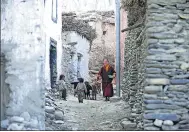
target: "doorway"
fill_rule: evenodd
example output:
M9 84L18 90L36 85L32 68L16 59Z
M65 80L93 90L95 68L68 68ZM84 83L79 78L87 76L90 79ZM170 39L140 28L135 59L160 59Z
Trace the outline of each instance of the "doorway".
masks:
M55 39L50 38L50 76L51 88L55 88L56 87L57 73L57 41L53 40Z

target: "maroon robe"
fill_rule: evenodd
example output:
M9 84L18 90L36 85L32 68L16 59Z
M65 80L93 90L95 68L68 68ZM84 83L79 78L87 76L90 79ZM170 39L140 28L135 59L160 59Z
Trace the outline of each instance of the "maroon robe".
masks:
M106 97L112 97L114 95L112 82L113 78L109 78L108 75L114 75L112 74L116 73L113 67L110 66L107 72L105 68L106 67L102 67L99 72L99 74L102 78L102 84L103 96Z

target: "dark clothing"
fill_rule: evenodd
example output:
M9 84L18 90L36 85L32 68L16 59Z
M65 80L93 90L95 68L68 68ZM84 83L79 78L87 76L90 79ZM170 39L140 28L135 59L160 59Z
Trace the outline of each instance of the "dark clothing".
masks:
M94 85L92 85L92 99L95 100L96 100L97 91L97 87Z
M92 87L87 83L85 83L87 91L85 91L85 98L88 97L86 98L90 99L90 90L92 90Z
M116 73L114 69L110 66L107 72L106 69L103 67L100 69L99 74L102 78L102 84L103 96L106 97L112 97L114 92L113 93L113 89L112 82L113 78L109 78L108 74L109 75L114 75L112 74Z
M72 82L71 84L75 85L74 86L74 97L76 94L76 90L77 84L80 82Z
M65 101L66 99L66 95L67 97L66 93L66 89L63 89L62 92L62 97Z
M76 89L77 85L79 82L71 82L73 83L70 83L74 85L74 89Z

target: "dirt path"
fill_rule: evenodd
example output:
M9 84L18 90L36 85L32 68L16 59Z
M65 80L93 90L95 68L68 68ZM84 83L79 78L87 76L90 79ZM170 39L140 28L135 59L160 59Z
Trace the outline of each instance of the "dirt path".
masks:
M67 97L69 98L66 100L68 101L56 100L56 104L63 109L64 109L64 119L65 125L72 129L73 130L121 130L122 128L119 123L121 119L125 118L128 113L128 105L124 102L120 100L120 101L113 102L113 100L109 102L105 102L102 96L98 95L97 100L84 100L84 103L78 103L78 102L77 98L71 95Z

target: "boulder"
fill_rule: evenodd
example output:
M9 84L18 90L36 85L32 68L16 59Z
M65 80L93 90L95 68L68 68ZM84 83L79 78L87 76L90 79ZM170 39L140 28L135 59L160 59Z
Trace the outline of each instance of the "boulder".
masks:
M158 119L157 118L154 122L154 125L158 127L161 127L163 123L163 121Z
M162 130L167 131L174 131L178 130L179 126L180 125L171 126L163 125L162 128Z
M25 120L24 119L23 117L16 116L14 116L10 118L10 122L16 122L21 123ZM14 125L13 124L13 126L14 126Z
M21 130L25 127L23 125L19 125L15 123L10 124L12 125L8 125L10 126L6 129L10 131L11 130Z
M163 125L168 126L173 126L174 125L173 121L169 120L165 120L163 123Z
M55 119L58 120L63 120L63 115L62 111L55 111L55 115L54 113L55 117Z
M122 120L121 125L124 129L134 128L138 125L135 123L130 122L132 121L125 121L127 120L123 121Z
M39 124L38 120L34 119L31 119L30 123L30 127L34 128L38 128L38 124Z
M50 106L45 106L45 112L53 114L55 112L55 108Z

